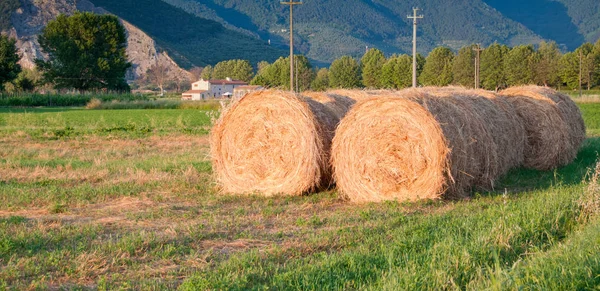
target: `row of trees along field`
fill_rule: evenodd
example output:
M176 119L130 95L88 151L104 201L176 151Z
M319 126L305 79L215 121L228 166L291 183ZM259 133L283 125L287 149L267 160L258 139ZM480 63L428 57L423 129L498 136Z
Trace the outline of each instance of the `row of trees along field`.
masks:
M48 56L48 60L40 59L35 60L37 70L23 70L17 62L20 60L15 44L15 40L0 35L0 91L4 91L6 84L13 87L14 91L31 91L37 86L50 86L56 89L74 89L80 91L129 91L129 87L125 79L126 70L132 65L127 61L126 48L127 42L125 30L116 17L111 15L100 15L87 13L76 13L72 16L60 15L54 20L49 22L38 39L42 51Z
M480 52L480 87L490 90L496 90L510 86L529 84L545 85L557 88L575 89L579 87L580 73L582 86L588 89L600 85L600 40L595 44L585 43L574 51L563 54L555 42L543 42L536 48L532 45L522 45L511 48L495 43ZM307 58L301 55L295 56L295 67L297 79L298 90L324 90L328 88L355 88L360 87L398 89L409 87L412 83L412 57L408 55L393 55L387 58L379 49L369 49L360 60L348 56L344 56L334 61L329 68L313 68ZM418 84L425 86L444 86L453 84L474 88L476 45L461 48L456 54L447 47L436 47L426 58L421 55L417 55ZM215 67L209 66L205 67L200 76L205 79L217 79L231 77L267 87L289 89L289 58L281 57L273 63L261 62L257 65L257 73L253 73L251 63L243 60L231 60L218 63Z

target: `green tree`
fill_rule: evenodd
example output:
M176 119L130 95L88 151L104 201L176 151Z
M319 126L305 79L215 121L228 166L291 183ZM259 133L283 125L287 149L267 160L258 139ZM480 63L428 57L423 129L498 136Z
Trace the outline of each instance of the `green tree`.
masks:
M263 63L261 68L251 83L256 85L260 85L269 88L279 88L289 90L290 76L290 68L289 57L286 58L281 57L272 64L268 65ZM314 78L314 71L312 70L312 66L307 58L302 55L294 55L295 63L295 78L297 78L298 86L299 90L302 91L309 89L312 81Z
M30 92L34 90L35 88L35 81L30 77L28 72L24 70L18 76L13 82L14 85L16 90L20 92Z
M329 84L331 88L355 88L360 87L360 67L357 61L353 58L349 56L344 56L340 58L333 61L330 67L329 72Z
M509 50L510 49L506 46L495 43L481 52L480 68L480 72L482 87L488 90L498 90L506 86L506 78L503 66L504 59Z
M49 22L38 38L41 48L49 57L48 61L37 59L35 64L43 74L45 81L53 84L57 88L74 88L81 91L102 89L115 90L130 90L125 80L125 73L131 65L127 60L126 49L127 42L125 30L116 16L108 15L99 15L87 12L82 13L78 12L71 16L60 15L54 20Z
M216 64L212 73L212 78L217 79L224 79L228 77L236 80L240 80L248 82L253 78L254 74L253 69L249 61L243 60L229 60L220 62Z
M327 68L322 68L318 70L318 71L315 78L311 84L311 89L315 91L324 91L328 88L329 84L329 72Z
M589 55L591 65L592 75L592 86L595 86L600 85L600 38L595 44L591 54Z
M550 42L546 42L542 41L539 46L538 51L538 60L535 65L534 72L534 82L540 85L551 86L555 87L559 85L560 79L559 73L560 69L559 64L560 66L561 53L557 45L554 41Z
M560 72L561 80L571 89L575 89L579 88L580 78L581 73L581 83L583 87L587 87L588 91L597 82L595 78L597 69L594 44L589 43L585 43L572 53L568 53L564 55L560 62Z
M437 47L427 56L423 71L419 77L420 83L427 86L445 86L450 84L453 78L452 73L452 66L454 55L450 49L446 47Z
M536 54L532 45L520 45L511 49L506 56L504 60L504 67L507 85L512 86L531 84L534 82L534 70L536 59Z
M461 48L459 51L453 62L453 83L467 87L474 87L475 73L475 65L474 65L476 53L473 49L478 47L475 45L471 45Z
M0 35L0 91L4 91L4 84L11 81L15 80L21 71L21 66L17 63L20 59L20 56L18 55L16 45L15 46L16 41L7 37L8 36Z
M360 64L361 64L362 80L364 86L370 88L381 88L381 83L380 83L383 65L386 63L386 59L382 51L372 48L365 53L361 59Z
M590 90L592 86L596 83L594 79L595 68L595 64L594 45L590 43L584 43L575 51L578 56L580 51L583 58L582 63L582 84L587 87L587 90Z
M562 81L569 89L573 90L579 88L579 68L580 64L579 57L575 52L571 52L563 55L559 63L560 69L560 76Z
M208 65L203 68L203 69L200 76L202 80L209 80L213 79L213 67L210 65Z
M412 57L405 55L394 55L389 58L382 68L382 74L380 82L384 88L393 89L400 89L410 87L412 84Z

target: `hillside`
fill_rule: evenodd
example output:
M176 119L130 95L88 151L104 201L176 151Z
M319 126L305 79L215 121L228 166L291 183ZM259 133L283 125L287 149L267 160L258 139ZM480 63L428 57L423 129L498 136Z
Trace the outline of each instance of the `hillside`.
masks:
M17 46L22 57L20 63L24 68L33 68L35 59L45 57L40 48L37 37L49 21L56 18L60 14L73 14L76 10L83 11L90 11L101 14L108 12L96 7L91 3L85 0L78 0L77 10L70 2L63 0L49 0L43 1L9 0L13 2L1 2L0 7L1 14L0 21L1 25L0 30L17 40ZM126 78L131 81L140 78L152 65L161 64L168 67L175 78L187 78L188 74L183 70L170 58L168 54L161 50L149 36L135 26L121 19L128 36L127 54L132 66L128 71Z
M318 65L326 65L342 55L362 56L366 47L377 47L389 55L396 53L409 53L412 46L412 32L411 21L405 17L411 13L414 6L420 7L425 18L419 21L419 52L425 55L436 46L445 45L455 50L472 43L480 43L485 46L497 42L512 46L525 43L537 43L543 40L554 40L565 50L572 50L585 41L594 42L600 37L600 2L593 0L570 1L566 0L414 0L410 1L390 0L345 0L342 6L339 2L327 0L306 0L295 11L296 52L304 54ZM222 60L239 58L249 60L254 64L262 60L273 61L279 56L287 54L288 38L289 8L277 1L263 0L250 1L236 0L149 0L132 1L111 0L90 0L95 10L115 14L148 37L158 51L165 51L181 67L213 65ZM8 31L17 16L10 14L19 7L42 5L49 8L29 10L29 14L44 15L42 22L30 21L26 23L39 29L54 11L73 11L72 3L65 0L2 0L0 4L0 30ZM31 59L36 51L25 41L23 51ZM131 51L143 59L146 52L133 44ZM85 10L87 0L77 2L80 10Z
M111 0L91 0L96 6L101 7L138 27L148 34L176 60L181 66L188 67L193 65L202 66L229 59L246 59L255 64L262 60L273 61L286 52L272 47L264 41L240 32L228 29L216 21L194 16L159 0L143 0L133 1Z
M425 17L420 23L419 30L420 53L428 53L434 46L445 45L456 50L462 46L472 43L490 44L496 42L512 45L527 43L537 43L543 39L554 40L565 49L573 49L585 41L594 41L600 37L600 4L595 0L570 1L564 0L503 1L497 0L456 1L434 0L401 1L397 0L349 0L342 3L324 0L306 0L303 5L296 8L295 20L297 31L297 51L322 62L328 62L344 54L359 56L364 52L366 46L379 48L389 54L410 52L412 30L411 23L406 17L414 6L420 7ZM197 16L211 19L244 33L266 40L270 39L272 44L284 48L287 44L288 7L273 1L262 0L254 1L229 0L162 0Z

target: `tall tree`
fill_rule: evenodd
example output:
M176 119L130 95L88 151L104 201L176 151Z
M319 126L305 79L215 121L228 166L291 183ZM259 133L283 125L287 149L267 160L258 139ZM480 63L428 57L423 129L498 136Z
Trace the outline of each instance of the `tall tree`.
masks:
M285 58L281 57L272 64L268 65L264 63L261 64L262 67L251 83L256 85L260 85L269 88L279 88L289 90L289 84L290 80L289 69L290 68L289 57ZM295 65L295 75L297 78L299 91L303 91L309 89L311 83L314 78L314 71L312 70L312 66L307 58L302 55L294 55Z
M382 74L380 82L384 88L395 89L400 89L410 87L412 84L412 57L405 55L394 55L389 58L382 68Z
M210 65L208 65L204 67L200 76L202 80L209 80L213 79L213 67Z
M578 56L580 51L583 57L582 60L582 84L587 87L587 91L591 89L591 87L595 85L594 75L595 69L594 45L590 43L584 43L575 51Z
M0 34L0 91L4 91L4 83L9 82L15 80L21 71L21 66L17 62L21 59L17 52L16 43L14 39L10 39L6 36Z
M589 89L595 84L594 75L595 70L594 59L594 45L589 43L585 43L574 51L575 52L565 54L561 59L560 64L560 74L562 82L566 84L569 89L579 89L580 79L581 76L581 85Z
M35 64L42 71L46 81L54 84L55 88L73 88L81 91L102 89L115 90L130 90L124 78L126 71L131 65L127 60L126 50L127 42L125 30L115 15L99 15L87 12L82 13L78 12L71 16L60 15L54 20L49 22L38 38L41 48L49 57L48 61L37 59Z
M560 60L562 55L558 46L554 41L548 42L542 41L539 46L538 51L538 60L535 65L534 72L534 82L540 85L556 87L560 81L559 70L560 72Z
M510 49L506 46L495 43L486 48L481 54L480 72L482 87L488 90L498 90L506 86L506 78L503 65L505 57L509 50Z
M572 90L579 88L579 65L580 67L579 55L574 52L570 52L563 55L559 63L560 69L560 75L562 83L566 84L567 87Z
M474 45L470 45L462 48L459 51L453 62L453 83L467 87L474 87L475 73L475 65L474 65L476 54L477 53L473 50L478 46Z
M165 84L169 81L170 71L168 66L162 64L156 63L149 68L146 73L145 76L148 82L153 84L160 88L161 91L160 96L164 96L164 88Z
M506 76L506 81L509 86L513 86L531 84L534 82L534 70L536 59L536 54L532 45L520 45L511 49L504 60L504 68Z
M364 86L370 88L380 88L381 86L380 79L381 81L382 68L386 61L386 59L382 51L372 48L367 51L363 56L360 61L362 76L362 81Z
M349 56L344 56L340 58L333 61L330 67L329 72L329 83L331 88L355 88L360 87L360 68L358 62L353 58Z
M423 71L419 77L420 83L427 86L445 86L450 84L453 78L452 73L452 64L454 57L453 51L446 47L437 47L427 56Z
M311 84L311 89L315 91L324 91L328 88L329 84L329 72L327 68L322 68L317 71L316 76L312 83Z
M215 65L212 78L216 79L220 79L231 78L236 80L240 80L248 82L251 80L254 74L253 69L249 61L243 60L229 60L225 61L221 61Z

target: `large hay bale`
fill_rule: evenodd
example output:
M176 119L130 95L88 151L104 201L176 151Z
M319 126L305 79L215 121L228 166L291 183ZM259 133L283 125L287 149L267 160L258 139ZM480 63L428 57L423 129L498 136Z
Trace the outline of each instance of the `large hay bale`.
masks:
M581 113L579 109L569 96L549 88L536 86L525 86L523 87L515 87L504 90L500 94L508 97L508 101L512 104L525 127L527 138L524 157L524 166L535 169L547 170L568 164L574 160L582 143L585 139L585 127Z
M352 201L359 202L390 200L410 201L439 198L445 193L446 197L465 197L477 178L485 176L487 162L478 152L478 147L487 146L473 138L480 135L478 126L470 126L473 122L472 113L455 99L432 96L422 90L404 90L398 93L380 94L376 97L359 101L339 124L332 146L332 164L337 185L340 191Z
M492 161L490 170L491 180L483 180L484 184L479 186L486 188L488 182L493 182L499 177L507 173L511 169L522 165L524 148L526 139L525 130L512 105L507 101L506 97L502 96L490 91L471 89L460 87L450 86L452 87L430 87L423 89L437 96L455 98L459 100L472 111L478 122L484 127L483 132L487 132L492 139L495 145L495 152L490 153L489 157ZM491 150L483 147L480 150ZM484 134L484 138L488 137ZM482 144L489 144L485 142Z
M342 114L342 105L336 103L336 98L321 94L322 103L310 98L304 97L287 92L269 90L251 93L234 102L223 112L211 131L211 153L214 173L218 182L224 192L241 194L248 193L258 193L268 196L276 194L297 195L328 187L331 182L331 172L329 162L330 146L334 131Z

